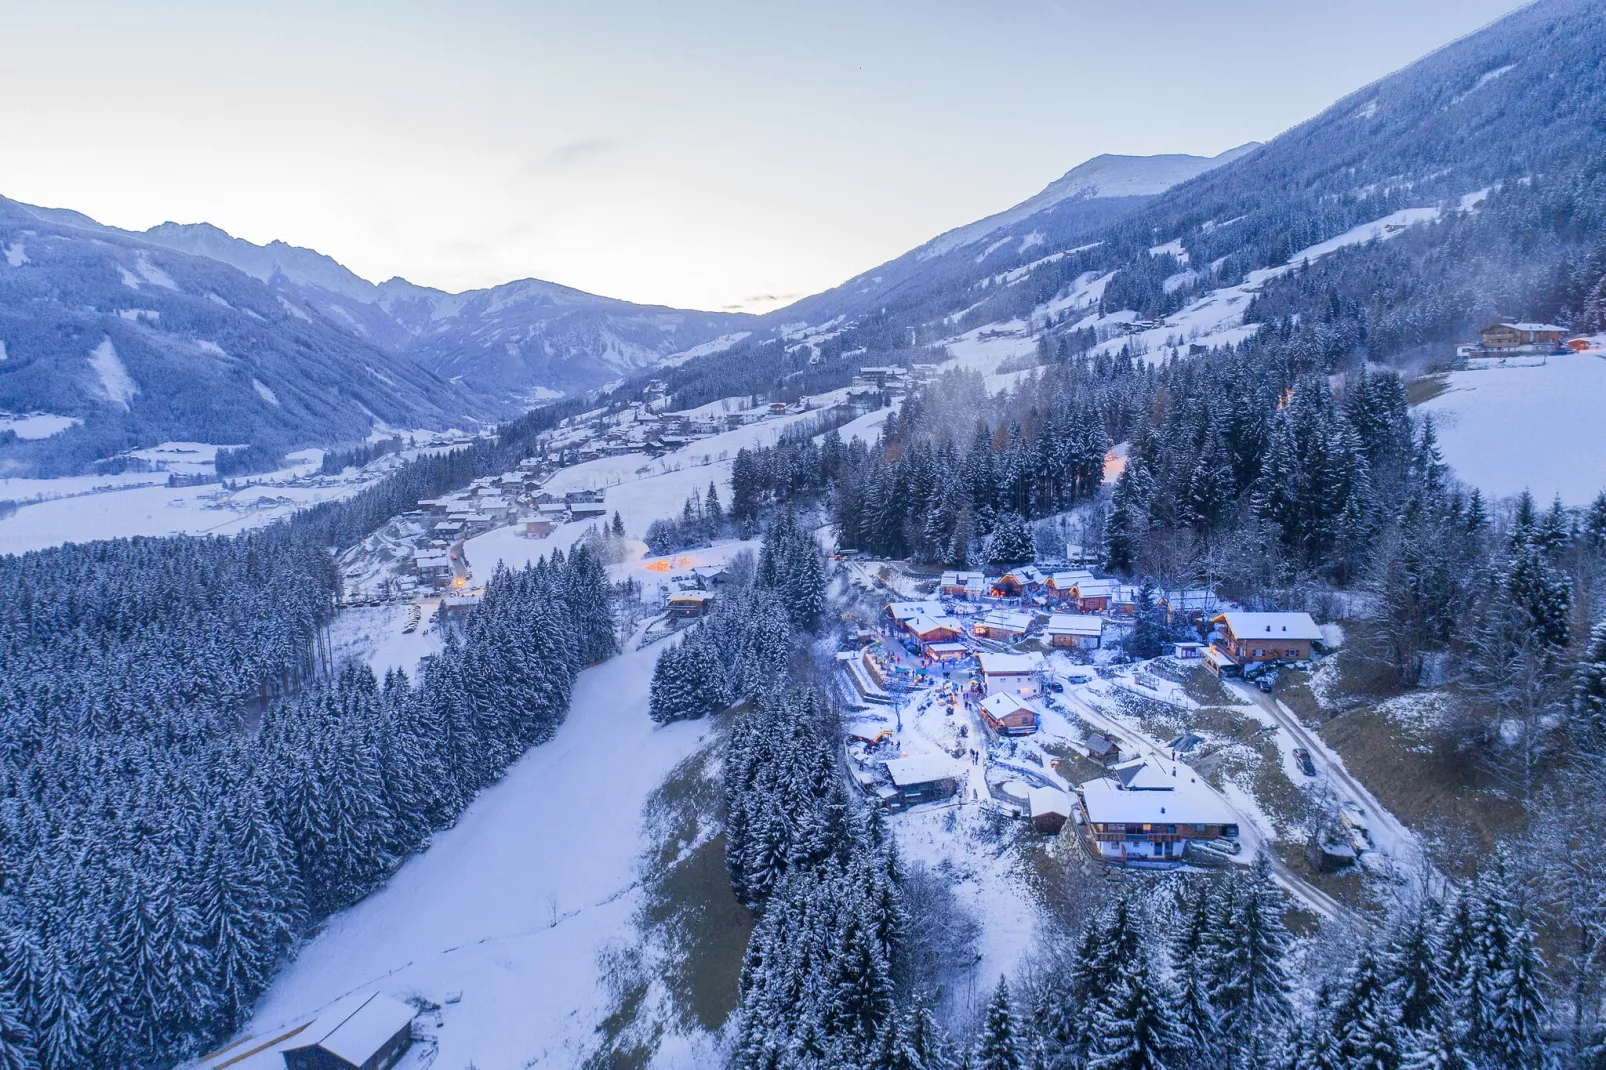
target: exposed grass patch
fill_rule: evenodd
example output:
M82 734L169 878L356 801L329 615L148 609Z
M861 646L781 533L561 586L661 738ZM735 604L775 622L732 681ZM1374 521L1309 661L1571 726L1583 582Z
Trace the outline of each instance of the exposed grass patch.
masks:
M1206 706L1217 706L1232 705L1238 702L1237 697L1230 692L1212 672L1200 665L1193 667L1179 678L1185 694L1196 702Z
M1408 404L1413 406L1422 404L1445 393L1449 388L1448 375L1443 372L1420 377L1407 384L1406 391Z
M1343 759L1350 772L1362 781L1381 803L1409 826L1429 834L1449 832L1452 840L1467 841L1467 846L1491 848L1496 838L1521 829L1523 816L1520 804L1496 794L1496 787L1472 756L1456 750L1441 737L1416 733L1373 708L1349 712L1324 724L1319 734ZM1443 860L1453 870L1463 860L1452 858Z
M650 797L647 804L653 845L644 874L646 901L637 922L662 952L661 975L681 1025L712 1031L719 1028L735 1005L740 969L754 918L734 897L724 863L723 798L717 774L718 743L712 743L682 763Z

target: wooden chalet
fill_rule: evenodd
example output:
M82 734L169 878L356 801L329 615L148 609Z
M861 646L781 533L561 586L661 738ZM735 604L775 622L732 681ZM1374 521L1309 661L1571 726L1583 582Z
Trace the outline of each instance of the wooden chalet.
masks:
M994 610L972 623L972 633L978 637L1006 641L1013 641L1028 635L1035 623L1035 615L1022 611Z
M940 601L920 601L916 602L890 602L885 608L886 614L898 630L907 631L912 622L920 617L937 618L944 616L945 608Z
M1052 647L1082 649L1097 649L1101 646L1104 620L1096 615L1072 614L1051 614L1044 631Z
M979 710L986 725L993 733L1002 736L1030 735L1038 730L1040 718L1038 710L1027 700L1019 695L1004 691L990 695L979 704Z
M666 603L669 614L673 617L684 619L700 618L712 610L716 598L712 592L694 589L683 589L670 592Z
M949 617L932 617L923 616L916 618L907 625L907 630L919 642L923 653L929 653L932 646L955 643L961 639L963 631L963 624Z
M1042 589L1046 578L1042 572L1034 566L1027 565L1009 570L993 581L991 593L996 597L1018 597L1024 594Z
M1209 649L1204 659L1207 666L1219 675L1238 676L1248 665L1287 661L1300 661L1310 659L1313 643L1322 638L1322 632L1307 612L1241 612L1231 611L1213 617Z
M979 598L986 591L986 579L982 572L949 571L943 573L939 586L940 593L946 597L959 598Z
M1112 579L1093 579L1074 585L1072 598L1081 613L1101 613L1107 611L1120 592L1120 583Z
M1120 740L1099 732L1092 732L1086 737L1085 744L1090 759L1105 764L1112 764L1120 760Z
M1062 601L1075 600L1077 584L1092 582L1095 578L1092 572L1082 569L1056 572L1045 579L1044 591L1051 600Z
M908 805L950 797L956 793L965 774L958 762L943 755L918 755L889 760L885 764L895 793L889 801L903 805Z

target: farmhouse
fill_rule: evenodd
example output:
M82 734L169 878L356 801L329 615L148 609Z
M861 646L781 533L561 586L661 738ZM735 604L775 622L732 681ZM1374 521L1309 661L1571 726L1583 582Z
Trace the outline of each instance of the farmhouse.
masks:
M1177 777L1174 787L1145 790L1129 790L1116 779L1104 778L1087 782L1078 790L1091 848L1104 860L1120 863L1181 861L1188 840L1209 841L1224 837L1234 839L1239 834L1236 820L1224 802L1189 773Z
M920 755L889 760L885 764L896 793L895 800L905 805L949 797L956 793L964 770L953 760L943 755Z
M1205 658L1206 665L1219 675L1240 675L1247 665L1271 662L1307 660L1311 655L1312 643L1322 637L1322 633L1309 614L1301 612L1228 612L1215 616L1211 622L1215 628L1210 637L1210 649Z
M1052 614L1045 629L1051 646L1055 647L1079 649L1099 649L1102 640L1103 619L1095 615L1069 614Z
M1047 670L1040 655L1012 654L1000 654L984 652L977 655L984 692L988 696L1003 692L1009 692L1024 698L1035 697L1041 693L1041 676Z
M1563 327L1542 323L1518 322L1502 322L1485 327L1480 332L1482 347L1487 350L1549 349L1560 345L1568 332Z
M991 695L980 703L979 709L985 723L997 735L1030 735L1039 728L1039 712L1028 700L1014 694L1002 691Z
M1019 611L994 610L972 624L972 633L979 637L1007 641L1021 638L1030 632L1035 622L1035 617L1030 613Z

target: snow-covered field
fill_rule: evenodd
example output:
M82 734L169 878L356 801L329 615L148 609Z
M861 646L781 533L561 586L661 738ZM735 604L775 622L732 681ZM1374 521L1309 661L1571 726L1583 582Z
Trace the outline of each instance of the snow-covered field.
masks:
M428 850L407 863L384 888L328 922L263 996L248 1031L257 1032L299 1019L351 991L381 991L403 999L416 994L444 1005L436 1065L454 1070L472 1065L484 1070L576 1067L608 1006L608 993L599 985L598 952L632 931L643 802L675 765L699 748L712 726L706 721L655 727L646 716L648 682L658 649L620 656L580 674L569 716L552 741L532 749L500 783L486 790Z
M1543 507L1558 493L1567 505L1583 506L1606 487L1606 359L1588 353L1549 357L1542 366L1495 368L1454 372L1447 376L1447 390L1419 406L1420 412L1434 415L1442 454L1460 479L1479 488L1494 499L1530 490Z

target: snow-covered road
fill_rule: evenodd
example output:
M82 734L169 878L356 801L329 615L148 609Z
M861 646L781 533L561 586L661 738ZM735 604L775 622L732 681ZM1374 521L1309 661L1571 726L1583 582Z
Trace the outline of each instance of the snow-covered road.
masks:
M445 1007L437 1064L454 1070L472 1064L480 1070L575 1066L607 1004L598 982L597 953L612 941L628 941L636 905L636 861L642 848L640 812L649 792L704 741L713 724L707 721L656 727L646 718L647 690L657 649L625 654L580 674L569 718L550 742L534 748L496 785L486 790L427 851L408 862L382 890L329 921L261 999L250 1032L302 1017L351 990L382 991L402 999L417 993L437 1003L460 991L462 1001Z

